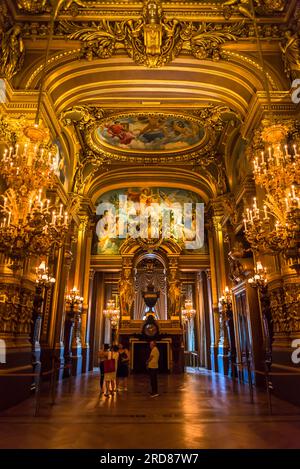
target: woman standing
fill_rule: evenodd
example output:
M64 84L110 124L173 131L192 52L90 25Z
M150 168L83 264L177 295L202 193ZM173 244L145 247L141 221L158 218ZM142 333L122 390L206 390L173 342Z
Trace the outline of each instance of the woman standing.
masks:
M109 360L111 364L113 359L114 361L114 370L112 370L106 371L105 366L106 362L104 362L104 378L106 387L106 391L105 396L108 397L110 392L111 392L112 396L115 391L116 393L116 378L118 362L119 355L118 351L118 347L119 346L115 345L112 347L112 351L108 352L107 356L107 360Z
M123 388L126 392L127 390L127 385L129 370L129 353L128 349L121 344L119 346L119 356L117 373L118 383L118 390L122 390L120 385L123 381Z

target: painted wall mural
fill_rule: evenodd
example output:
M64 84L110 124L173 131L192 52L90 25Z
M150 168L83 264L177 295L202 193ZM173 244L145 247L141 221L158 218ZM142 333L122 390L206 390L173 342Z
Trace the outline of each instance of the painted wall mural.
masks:
M92 250L92 255L118 255L123 242L129 237L154 240L172 238L181 246L183 253L201 253L207 251L204 235L199 245L199 231L202 226L204 232L204 205L198 194L186 190L162 187L116 189L103 194L96 203L96 228L93 241ZM201 215L203 224L199 222L199 214L202 209Z
M101 124L97 130L97 135L101 143L112 147L116 149L144 152L155 151L155 152L178 151L197 146L204 139L205 131L195 121L169 116L139 115L133 116L125 116L109 120Z

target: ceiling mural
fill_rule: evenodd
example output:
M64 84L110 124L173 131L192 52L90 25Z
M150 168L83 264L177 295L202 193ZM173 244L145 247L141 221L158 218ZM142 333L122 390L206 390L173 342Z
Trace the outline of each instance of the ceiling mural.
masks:
M147 151L162 152L189 149L200 144L205 134L204 130L198 123L185 119L168 116L154 115L123 116L125 117L111 119L101 124L97 130L97 136L101 144L123 150L137 151L140 152Z
M123 242L130 238L136 238L138 243L151 245L154 249L160 245L165 238L165 229L169 230L168 235L177 242L185 254L191 253L193 254L206 252L207 248L204 239L204 233L201 243L197 243L200 238L200 231L204 227L203 212L199 220L200 209L204 209L203 201L199 195L191 191L181 189L164 187L135 187L131 188L112 190L102 195L96 202L96 227L94 235L92 250L92 255L118 255ZM143 214L148 213L149 217L143 228ZM190 223L187 223L188 211L189 207L191 209L190 216Z

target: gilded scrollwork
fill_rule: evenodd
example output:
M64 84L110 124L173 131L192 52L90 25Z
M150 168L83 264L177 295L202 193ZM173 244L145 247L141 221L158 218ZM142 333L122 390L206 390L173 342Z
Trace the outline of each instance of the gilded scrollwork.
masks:
M145 1L142 18L119 21L102 20L81 25L75 22L65 22L59 27L69 39L83 41L81 57L90 60L97 58L110 58L118 48L124 48L135 63L151 68L160 67L174 60L180 53L184 49L199 59L207 59L218 60L223 57L221 47L225 42L234 41L244 32L243 23L219 26L211 23L186 22L175 19L169 19L164 16L160 1Z

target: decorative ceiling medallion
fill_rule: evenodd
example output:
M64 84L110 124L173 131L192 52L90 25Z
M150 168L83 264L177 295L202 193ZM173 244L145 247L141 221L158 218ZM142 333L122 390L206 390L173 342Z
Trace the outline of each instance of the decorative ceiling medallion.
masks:
M157 114L149 114L139 113L117 116L104 120L95 128L93 136L96 144L114 151L135 153L158 154L184 151L192 149L200 145L205 138L206 131L196 120L180 116Z
M211 137L211 133L198 118L190 115L180 114L158 113L136 113L116 114L97 121L93 125L86 136L87 143L94 152L103 153L111 158L125 160L129 159L137 161L153 159L157 159L161 161L167 158L173 159L182 158L183 154L189 154L199 149L203 149L208 143Z

